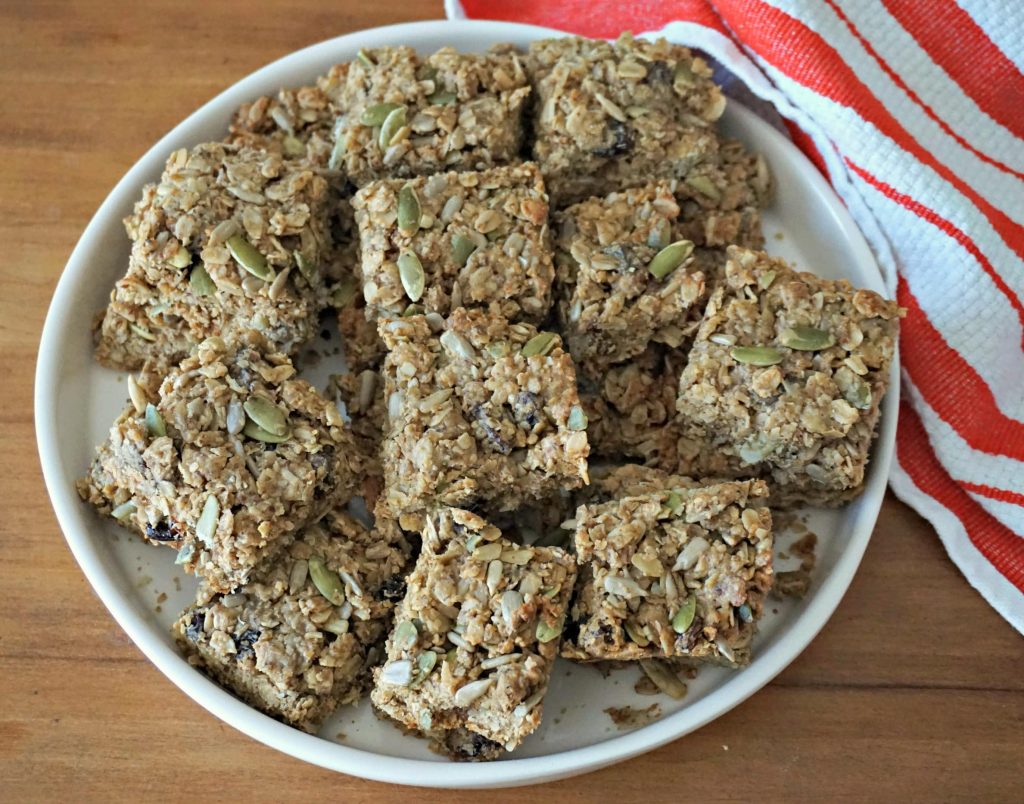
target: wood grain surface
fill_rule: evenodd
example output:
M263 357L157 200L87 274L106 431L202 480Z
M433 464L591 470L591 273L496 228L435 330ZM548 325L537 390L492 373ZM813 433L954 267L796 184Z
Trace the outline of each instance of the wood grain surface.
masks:
M44 490L35 447L32 407L33 371L40 330L53 288L82 229L113 184L158 137L202 103L248 72L299 47L355 29L443 15L440 0L236 2L177 0L165 2L3 0L0 4L0 264L0 536L0 801L222 800L449 801L509 800L530 797L567 801L756 800L1022 800L1024 788L1024 640L975 593L951 564L929 525L890 495L862 566L839 610L806 652L764 690L709 726L647 755L587 776L531 790L451 794L372 783L318 769L264 747L216 720L178 691L133 646L95 597L66 547Z

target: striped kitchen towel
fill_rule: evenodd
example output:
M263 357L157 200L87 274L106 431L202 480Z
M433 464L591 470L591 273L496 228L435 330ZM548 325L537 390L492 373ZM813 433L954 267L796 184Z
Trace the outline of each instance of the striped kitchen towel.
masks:
M614 38L623 30L651 32L706 52L782 115L796 143L827 176L866 236L901 305L907 309L900 342L905 387L891 488L934 525L949 553L973 586L1019 631L1024 632L1024 164L1024 3L984 0L622 0L605 5L594 0L528 0L511 4L494 0L446 0L448 16L528 22L593 37Z

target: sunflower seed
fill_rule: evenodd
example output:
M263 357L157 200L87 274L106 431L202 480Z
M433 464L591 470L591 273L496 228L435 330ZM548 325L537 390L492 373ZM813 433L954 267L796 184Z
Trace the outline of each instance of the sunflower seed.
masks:
M475 351L470 343L462 336L454 331L448 330L443 333L439 338L440 342L447 350L464 359L471 360L475 359Z
M638 80L643 79L647 74L647 70L641 63L634 61L623 61L618 66L616 71L619 78Z
M415 645L418 638L418 631L416 625L411 621L407 620L401 622L396 626L393 637L393 644L396 649L403 651L411 650Z
M649 272L658 279L663 279L674 271L690 257L694 249L694 243L688 240L681 240L670 244L657 253L648 266Z
M331 152L328 163L329 170L340 170L343 164L344 158L346 151L346 141L343 132L338 132L336 140Z
M871 386L861 378L851 373L851 377L842 389L843 395L847 402L857 408L862 410L870 408L872 401L872 393Z
M606 112L617 121L625 123L628 119L622 109L609 99L599 92L595 92L594 97Z
M210 233L207 244L211 246L219 245L229 239L240 231L240 225L233 219L227 219L216 225Z
M517 566L525 566L533 556L534 551L528 548L503 550L500 555L500 559L505 563L511 564Z
M232 256L247 272L260 279L268 282L274 280L275 272L269 265L265 257L247 240L240 235L234 235L227 240L227 246Z
M170 263L177 268L182 269L190 265L192 261L192 256L188 250L184 247L180 247L171 258Z
M472 682L462 687L455 693L453 701L457 707L463 707L468 706L478 699L486 692L493 682L493 680L489 678Z
M129 323L129 329L137 335L145 340L152 342L156 342L156 337L149 329L133 323Z
M182 546L177 553L175 560L175 565L180 565L187 564L192 558L195 552L195 548L193 544L189 543Z
M672 618L671 624L675 632L681 634L686 632L692 624L694 620L696 612L696 596L691 594L684 601Z
M727 346L731 346L735 344L735 337L731 335L722 333L714 333L709 338L710 341L717 344Z
M614 575L607 575L604 580L604 590L610 594L628 598L642 597L647 595L643 588L633 580L627 577Z
M116 519L123 522L127 520L137 512L137 507L134 501L130 500L119 505L112 509L111 516Z
M209 495L205 502L200 516L195 527L196 535L204 544L212 545L217 528L220 515L221 506L219 501L215 495Z
M224 595L220 598L220 603L227 608L238 608L244 604L247 600L247 598L244 594L236 593Z
M451 243L451 256L453 261L461 267L466 265L469 258L478 246L470 239L462 235L457 234L453 236Z
M748 623L752 622L754 618L751 607L747 604L743 604L737 608L737 615L743 622Z
M513 717L520 719L525 718L541 701L544 697L545 689L541 689L533 694L513 710Z
M835 338L830 332L810 326L795 325L781 332L778 340L785 346L794 350L813 351L827 348L835 345Z
M388 103L381 103L371 105L364 110L360 117L360 124L372 127L382 125L390 113L396 109L400 108L402 104Z
M731 348L730 353L734 360L740 363L763 367L775 365L781 363L783 359L783 354L775 348L758 346L748 347L736 346Z
M291 270L291 267L286 267L278 274L268 289L268 296L270 300L274 301L278 300L283 293Z
M417 656L417 673L420 678L424 678L433 670L437 663L437 653L432 650L426 650Z
M475 560L484 561L489 561L497 559L501 556L502 550L501 544L496 542L490 542L477 546L472 549L472 555Z
M417 722L420 729L424 733L429 732L432 727L432 716L429 710L423 709L417 717Z
M457 632L453 630L447 633L446 637L452 644L469 651L473 651L473 646L469 643Z
M687 687L671 669L663 663L655 660L641 659L639 663L643 671L652 682L660 689L671 697L678 700L684 697L687 692Z
M320 626L321 630L340 636L349 632L350 628L350 623L348 619L340 616L334 616Z
M453 92L445 90L438 90L427 97L428 102L433 105L453 105L457 100L457 95Z
M338 574L329 570L322 557L313 556L308 559L308 570L314 584L321 595L334 605L339 606L345 602L345 596L344 587Z
M663 567L661 563L658 559L645 556L638 554L634 554L631 559L632 565L642 572L646 577L661 577L663 573Z
M688 541L678 555L676 560L672 568L673 571L688 570L694 566L701 555L710 547L710 543L706 539L701 536L696 536Z
M567 425L570 430L577 431L587 430L588 422L588 418L586 414L579 405L574 405L570 410L567 420Z
M147 403L145 410L145 423L147 431L150 437L163 437L167 435L166 424L162 416L156 407L152 403Z
M135 409L137 414L144 414L148 403L147 397L144 391L134 375L128 374L127 385L130 399Z
M673 89L679 94L686 94L688 90L694 86L696 78L689 66L680 62L676 66L673 77Z
M413 235L419 230L422 213L421 205L414 188L410 184L406 184L399 190L397 205L397 223L399 231L409 236Z
M547 355L554 348L556 335L550 332L540 332L525 343L522 348L521 353L524 357L539 356Z
M285 436L288 431L286 413L278 406L263 397L254 395L249 397L244 403L243 408L253 423L275 436Z
M301 275L311 284L315 281L318 275L318 270L316 264L306 258L304 254L297 249L294 253L295 263Z
M691 176L686 178L685 183L694 190L703 195L716 202L721 199L721 192L719 189L709 177L701 175Z
M500 603L502 616L506 623L511 627L515 613L522 607L524 600L523 595L519 592L515 590L507 590L502 596Z
M406 125L406 110L404 106L399 106L391 111L387 116L381 125L378 145L382 151L386 150L392 143L392 141L400 130Z
M497 589L503 575L503 569L504 565L500 559L495 559L490 561L487 569L486 580L487 586L492 595Z
M367 51L363 49L359 49L357 53L357 58L365 67L370 68L376 66L376 63Z
M202 296L213 295L216 291L216 286L203 264L194 265L190 274L189 282L194 293L198 296Z
M425 276L422 264L416 254L411 251L405 251L399 257L397 261L400 279L407 296L413 302L417 302L423 295L425 283Z
M399 660L390 662L383 667L379 677L380 683L393 686L408 686L412 679L412 664L410 660Z
M481 661L480 666L481 670L488 670L507 665L515 662L521 659L523 655L520 653L510 653L489 658Z
M774 282L777 273L773 270L767 270L758 276L758 286L763 290L769 289Z
M290 158L298 158L305 155L305 145L298 138L293 135L286 135L282 141L284 155Z
M293 564L289 574L289 593L293 595L298 593L304 586L308 575L308 561L304 559L299 559Z

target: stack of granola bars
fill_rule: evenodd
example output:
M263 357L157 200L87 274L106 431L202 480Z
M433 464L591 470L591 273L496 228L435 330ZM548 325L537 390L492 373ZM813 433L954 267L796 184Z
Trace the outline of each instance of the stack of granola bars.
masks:
M475 56L446 48L426 57L405 46L366 51L309 85L240 108L225 140L175 152L125 223L132 242L129 264L96 328L97 357L105 366L130 371L129 401L80 486L81 496L150 542L175 547L178 563L201 580L198 597L173 628L189 660L260 710L308 731L368 690L378 711L455 758L490 759L514 748L539 725L554 661L639 662L656 687L679 697L683 664L744 665L772 578L772 506L844 503L859 492L895 345L900 308L871 292L797 271L764 253L760 216L772 184L764 160L716 131L726 103L706 64L684 47L623 37L614 43L572 38L537 41L524 53L506 45ZM327 310L337 315L349 370L333 383L343 408L297 376L294 360ZM346 512L355 496L370 503L372 527Z

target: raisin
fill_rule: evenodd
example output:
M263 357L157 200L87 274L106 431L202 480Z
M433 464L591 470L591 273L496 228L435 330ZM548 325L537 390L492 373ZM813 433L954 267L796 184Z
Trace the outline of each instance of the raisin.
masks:
M517 423L532 430L540 421L543 406L539 396L531 392L521 392L514 397L512 409L513 416Z
M406 593L407 585L405 578L399 575L394 575L384 581L374 594L375 599L381 601L385 600L394 601L402 599Z
M240 635L233 637L236 648L236 653L235 657L236 661L255 655L253 646L260 637L261 633L259 630L252 629L248 629Z
M160 521L155 525L147 524L146 529L146 536L149 540L157 542L165 542L176 541L180 539L180 535L176 527L166 521Z
M600 637L606 644L610 645L614 644L613 629L611 625L603 622L596 630L596 635Z
M197 641L204 632L205 610L200 610L194 612L186 628L186 637L193 642Z
M659 83L670 84L674 82L674 72L666 62L658 60L647 63L647 74L643 80L644 83L653 84Z
M563 636L563 640L568 643L576 643L578 640L580 632L581 624L578 620L572 619L568 619L565 625Z
M605 126L611 135L611 143L594 150L592 154L602 157L612 157L631 152L635 145L635 135L631 127L620 121L610 118Z
M491 421L482 405L476 405L472 410L473 415L483 432L487 442L497 452L504 455L508 455L512 450L512 445L505 440L497 428Z

